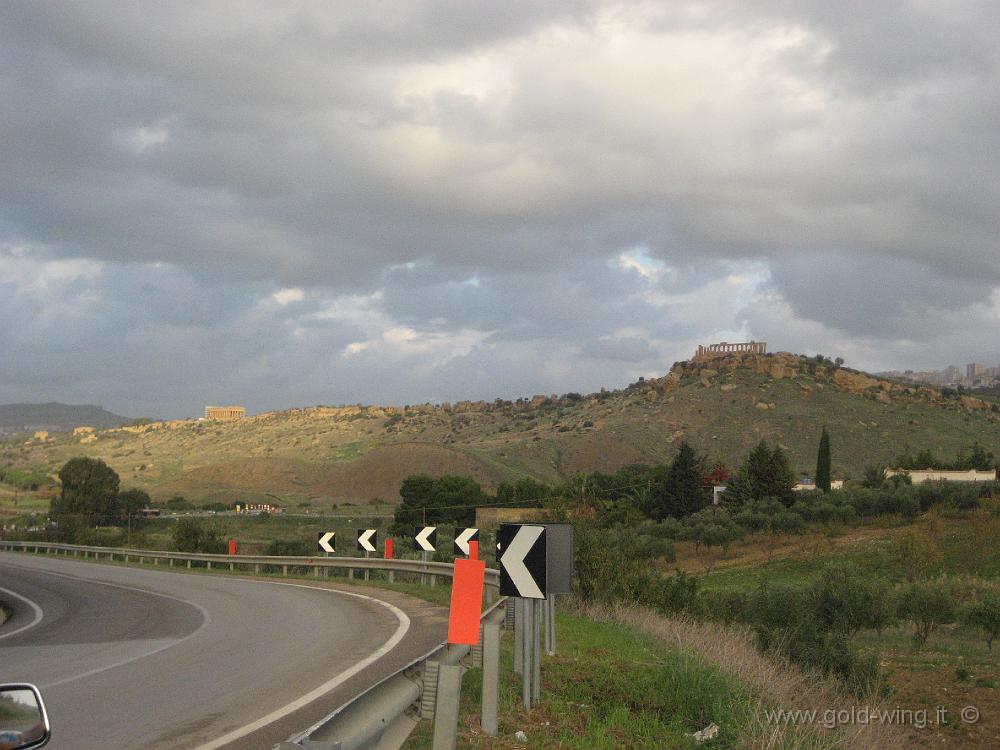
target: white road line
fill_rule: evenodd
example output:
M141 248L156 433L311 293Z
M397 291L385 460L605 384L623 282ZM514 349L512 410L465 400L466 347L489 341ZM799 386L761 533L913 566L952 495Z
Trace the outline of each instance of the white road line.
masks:
M337 675L330 680L297 699L251 723L230 732L225 735L195 748L195 750L215 750L250 734L298 710L328 693L388 653L401 641L410 628L410 619L402 610L387 602L368 596L356 593L301 584L274 582L267 583L310 589L359 598L380 604L385 607L396 616L399 624L394 634L375 652Z
M32 622L17 629L6 633L0 634L0 640L11 637L31 628L40 623L44 616L43 610L36 603L24 596L8 589L0 587L0 591L16 598L28 604L34 610L34 618Z
M198 610L203 618L202 624L192 632L182 638L167 643L151 650L120 661L51 682L39 685L40 689L49 689L120 667L161 652L178 645L193 637L210 624L211 618L206 609L200 605L177 597L137 587L97 580L87 577L55 572L47 569L28 566L13 565L14 567L68 579L86 582L109 587L134 591L186 604ZM8 637L27 628L22 628L13 633L2 636Z

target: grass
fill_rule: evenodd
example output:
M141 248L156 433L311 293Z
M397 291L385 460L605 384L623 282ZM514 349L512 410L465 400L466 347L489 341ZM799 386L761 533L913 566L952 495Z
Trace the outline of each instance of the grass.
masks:
M760 655L743 632L719 626L663 617L642 609L585 607L576 602L557 615L557 656L543 658L541 702L528 712L521 703L519 680L512 672L511 636L504 637L501 658L500 721L498 737L484 736L478 722L482 671L473 668L464 675L458 747L491 750L515 747L585 749L714 747L816 750L823 748L900 748L899 738L884 727L853 727L830 732L808 725L767 723L764 708L848 705L850 701L829 681L802 673ZM432 722L420 722L405 747L411 750L431 748ZM698 745L689 735L713 723L720 727L718 737L706 745ZM517 743L513 735L524 730L528 743Z
M529 712L522 707L518 678L514 675L511 637L504 637L501 657L500 734L494 739L479 731L477 714L481 688L481 669L470 670L463 678L460 747L509 748L517 730L527 733L529 747L591 748L595 750L615 750L622 748L696 747L688 735L714 722L724 728L712 747L736 748L741 724L740 709L747 701L746 691L716 670L680 650L666 649L647 636L606 623L596 623L578 615L558 614L558 654L543 661L541 702ZM405 747L415 749L431 748L432 722L421 722Z

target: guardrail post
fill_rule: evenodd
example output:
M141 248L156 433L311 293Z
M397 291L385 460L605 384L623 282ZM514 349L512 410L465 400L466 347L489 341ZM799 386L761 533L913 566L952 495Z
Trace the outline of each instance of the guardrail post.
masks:
M462 672L462 666L442 664L439 668L436 705L435 710L433 739L433 750L455 750L457 742L457 731Z
M426 661L423 667L421 696L420 701L420 717L424 719L433 719L436 699L438 675L439 662L435 661Z
M498 733L499 672L500 650L500 624L486 621L483 625L482 650L483 661L481 707L481 727L485 734L495 737Z
M355 569L352 568L348 569L348 579L350 580L354 580L355 575L354 574L354 570Z
M254 565L254 574L259 576L260 572L260 565L256 563Z
M186 562L187 562L187 567L189 570L192 566L192 562L189 558Z
M207 570L211 570L212 568L212 562L213 561L210 560L206 561L206 568Z
M282 565L282 575L287 577L288 573L288 566L289 565L286 564Z

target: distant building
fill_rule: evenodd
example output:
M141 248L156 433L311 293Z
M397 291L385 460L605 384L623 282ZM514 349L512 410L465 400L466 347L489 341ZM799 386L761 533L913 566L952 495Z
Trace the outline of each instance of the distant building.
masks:
M246 414L246 410L243 406L206 406L204 419L209 420L233 421L245 418Z
M732 354L765 354L767 350L766 342L761 342L752 341L741 343L733 343L723 342L706 346L700 345L694 358L696 360L703 360L726 356Z
M985 374L987 369L986 365L981 363L971 363L966 365L966 377L969 379L974 379Z
M79 435L84 435L95 432L93 426L79 426L74 428L72 433L74 436Z
M885 473L886 477L901 475L908 475L913 483L917 484L930 481L947 481L975 483L980 482L991 482L997 479L997 470L981 471L971 470L961 470L955 471L926 469L928 470L907 470L889 468Z
M499 508L477 507L475 517L476 528L492 529L503 523L511 523L528 522L544 518L547 511L542 508Z
M284 508L268 503L262 503L258 504L236 505L236 513L246 513L251 515L255 515L263 513L267 513L271 515L284 514Z
M812 491L817 489L814 478L808 477L802 477L800 481L792 487L792 490L796 492L807 491ZM844 482L843 480L831 480L830 486L831 490L838 490L843 488Z

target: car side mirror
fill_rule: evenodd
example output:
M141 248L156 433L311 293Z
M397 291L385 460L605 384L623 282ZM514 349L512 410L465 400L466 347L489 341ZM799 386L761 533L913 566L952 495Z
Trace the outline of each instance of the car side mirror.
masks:
M38 688L30 684L0 684L0 750L27 750L44 747L52 736L43 700Z

